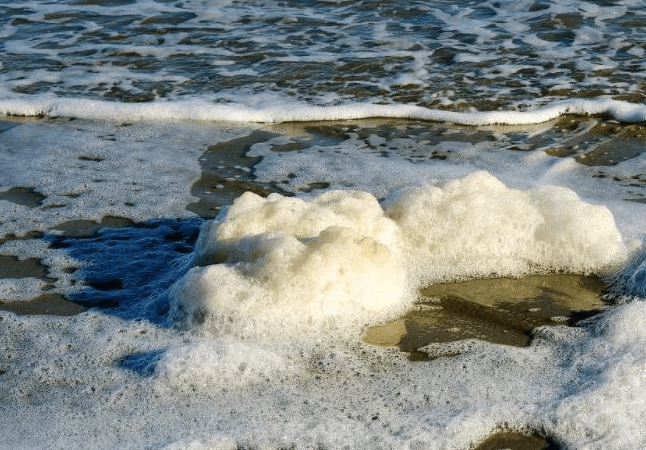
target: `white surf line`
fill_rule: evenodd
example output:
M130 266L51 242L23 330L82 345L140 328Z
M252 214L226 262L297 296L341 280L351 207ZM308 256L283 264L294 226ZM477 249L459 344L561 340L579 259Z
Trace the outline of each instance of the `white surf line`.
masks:
M207 122L271 123L346 120L376 118L391 118L414 119L474 126L483 125L529 125L550 121L564 114L593 115L606 114L621 122L628 123L646 122L646 105L608 99L570 99L556 102L546 106L524 111L506 111L458 112L425 108L416 105L400 104L384 105L361 103L331 106L311 106L286 102L267 107L251 107L239 104L221 104L198 100L156 101L147 103L127 103L71 98L0 99L0 114L7 116L24 116L71 117L85 119L135 121L154 121L181 120Z

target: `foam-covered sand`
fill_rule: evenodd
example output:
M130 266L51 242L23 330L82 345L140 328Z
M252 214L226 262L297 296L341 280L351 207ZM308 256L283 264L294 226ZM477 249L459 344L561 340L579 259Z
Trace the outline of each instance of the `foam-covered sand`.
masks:
M642 203L619 201L635 189L611 178L629 179L644 165L640 157L602 169L607 178L589 176L597 170L541 151L511 152L505 149L515 132L523 139L547 139L551 128L467 130L431 123L385 122L287 125L256 132L258 125L221 126L171 123L159 125L25 120L1 134L18 151L41 157L35 166L7 158L6 179L40 193L39 204L19 204L9 194L0 204L5 214L1 255L22 260L37 259L46 267L55 293L75 296L84 289L84 276L101 289L108 289L113 271L148 273L155 263L177 282L168 292L149 287L163 282L152 275L135 278L136 292L123 272L123 289L113 292L119 302L126 291L121 309L90 310L68 318L17 315L3 310L2 407L13 412L4 415L5 447L84 447L90 439L98 448L142 446L178 448L249 445L352 448L465 448L499 430L535 431L576 448L639 446L637 388L641 382L639 303L607 309L598 325L577 329L556 325L535 330L528 348L515 348L472 340L417 349L422 353L457 356L413 363L396 348L382 348L363 343L367 328L406 316L421 286L438 281L558 271L612 275L616 294L643 296ZM151 224L132 224L145 217L189 216L181 207L194 201L193 192L227 190L203 182L196 159L207 169L227 173L225 183L250 178L270 190L277 186L298 196L244 194L203 226L192 254L167 263L157 248L168 244ZM100 204L107 197L126 228L89 236L73 236L76 224L103 223ZM12 301L10 310L28 312L18 307L41 287L39 277L6 282L22 293ZM125 267L99 270L113 245ZM61 178L52 158L67 160L76 169ZM46 235L12 239L11 232L36 228ZM94 290L83 299L110 298L110 291ZM45 137L52 128L63 146ZM602 416L609 407L617 414L611 419ZM335 163L345 171L325 170ZM319 185L308 194L300 189ZM236 157L221 150L232 147Z
M609 310L595 326L584 328L550 327L536 331L533 346L524 349L473 342L463 343L460 356L413 364L393 352L375 347L343 346L324 340L304 348L298 344L281 350L267 342L198 338L138 322L126 321L95 313L85 313L66 320L42 317L19 317L0 312L6 334L3 341L5 358L2 397L16 409L2 420L12 432L5 434L3 446L81 447L90 439L96 447L135 446L144 440L152 446L175 448L235 448L243 443L263 445L272 449L286 445L366 448L408 448L420 445L429 448L465 448L501 427L510 430L540 430L564 446L596 448L624 448L641 446L640 419L645 412L641 386L646 362L642 356L644 304L639 302ZM42 416L55 413L64 419L44 422ZM147 373L146 364L156 367L153 377L137 375ZM105 433L105 424L110 423L111 433ZM17 378L14 371L22 371L23 377Z

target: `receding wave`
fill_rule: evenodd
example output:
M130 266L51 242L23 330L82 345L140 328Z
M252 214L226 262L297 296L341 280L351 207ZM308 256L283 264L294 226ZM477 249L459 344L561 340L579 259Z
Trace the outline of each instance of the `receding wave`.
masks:
M389 104L357 103L329 106L318 106L289 101L275 101L270 105L249 106L244 104L207 102L203 100L158 101L143 103L126 103L74 98L43 97L0 100L0 114L7 116L50 117L70 117L82 119L133 121L151 121L180 120L204 122L214 122L218 121L248 123L267 123L348 120L374 118L392 118L425 120L475 126L484 125L526 125L547 122L565 114L586 115L607 115L623 123L637 123L646 121L646 105L610 99L571 99L558 101L548 105L521 111L509 110L460 112L427 108L409 104Z

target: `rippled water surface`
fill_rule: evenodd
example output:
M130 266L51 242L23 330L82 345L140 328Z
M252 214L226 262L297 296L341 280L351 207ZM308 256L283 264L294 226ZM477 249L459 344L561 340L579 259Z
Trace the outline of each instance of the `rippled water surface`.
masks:
M347 1L186 1L172 2L144 0L132 2L80 1L11 3L0 6L2 63L0 75L5 91L24 94L51 93L65 97L74 96L125 101L144 101L194 96L220 101L237 101L239 95L274 93L326 105L347 99L410 103L436 107L492 109L544 102L553 97L611 95L616 98L643 102L646 13L641 2L619 1L597 2L565 1L555 3L536 1L435 2Z

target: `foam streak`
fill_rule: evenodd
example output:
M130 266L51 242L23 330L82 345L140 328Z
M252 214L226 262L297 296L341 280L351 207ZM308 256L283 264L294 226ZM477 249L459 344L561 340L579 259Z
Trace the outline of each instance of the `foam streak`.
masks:
M146 103L126 103L70 98L37 97L0 100L0 114L10 116L29 116L68 117L87 119L133 121L160 121L181 120L203 122L273 123L365 119L370 118L393 118L425 120L475 126L500 124L505 125L526 125L546 122L566 114L589 115L609 115L620 122L637 123L646 121L646 105L608 99L569 99L531 110L521 111L504 111L460 112L432 109L409 104L380 105L367 103L355 103L331 106L313 106L289 101L275 102L270 106L251 107L241 104L221 104L197 100L158 101Z

